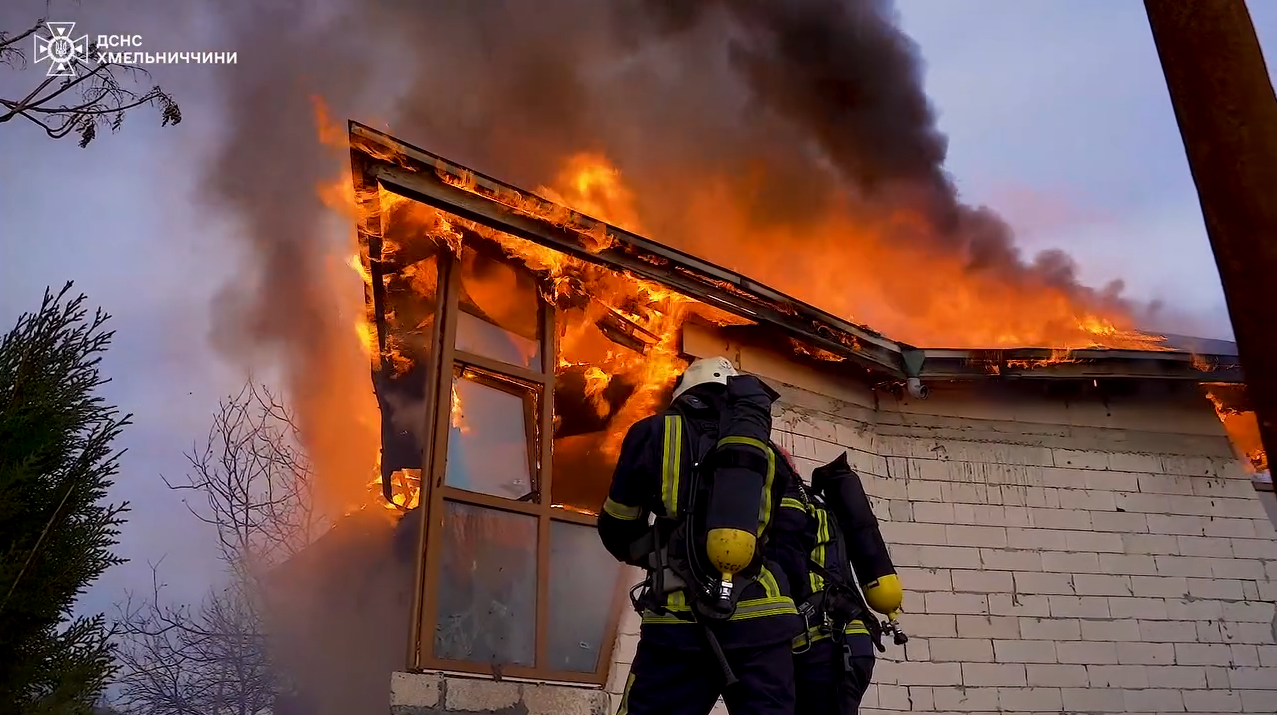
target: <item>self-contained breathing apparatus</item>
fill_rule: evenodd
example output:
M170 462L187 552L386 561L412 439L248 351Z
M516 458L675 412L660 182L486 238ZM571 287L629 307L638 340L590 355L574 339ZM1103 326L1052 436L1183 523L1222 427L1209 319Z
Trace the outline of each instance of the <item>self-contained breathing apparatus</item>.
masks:
M630 592L634 609L699 623L729 686L737 681L709 624L733 618L744 590L761 576L763 566L762 549L785 485L777 476L776 455L770 444L771 404L779 395L754 376L739 376L725 357L696 361L683 375L667 417L667 450L671 448L668 430L679 429L690 419L685 410L709 407L698 396L683 394L697 384L722 383L724 398L717 416L717 432L693 443L686 504L679 504L672 514L666 498L667 514L656 516L648 536L631 546L631 563L645 564L648 578ZM676 602L687 606L686 610L666 608Z
M819 587L797 606L804 623L803 634L794 651L796 656L810 650L816 633L828 638L840 646L851 625L858 622L863 624L877 650L885 653L882 637L887 631L893 631L897 645L903 645L907 638L903 632L881 622L871 611L861 590L853 582L853 577L845 571L849 564L841 524L819 527L817 537L819 544L822 534L832 543L832 553L843 555L842 573L833 573L810 554L805 568L820 579ZM822 497L812 492L800 482L796 486L804 509L820 523L827 515L837 520ZM844 657L849 659L852 651L844 646ZM825 515L817 516L813 508L825 511Z
M812 562L810 567L827 585L818 605L805 603L799 606L800 615L808 608L805 618L820 614L844 625L853 620L864 621L878 651L883 653L882 636L889 633L896 645L904 646L909 638L899 624L898 617L903 599L902 589L876 518L858 474L850 468L845 452L835 460L813 471L811 493L799 485L805 497L823 508L833 517L837 527L834 531L838 550L845 562L849 562L855 575L854 581L864 586L858 589L849 573L844 579L828 572L823 565ZM885 622L879 620L869 609L887 617Z

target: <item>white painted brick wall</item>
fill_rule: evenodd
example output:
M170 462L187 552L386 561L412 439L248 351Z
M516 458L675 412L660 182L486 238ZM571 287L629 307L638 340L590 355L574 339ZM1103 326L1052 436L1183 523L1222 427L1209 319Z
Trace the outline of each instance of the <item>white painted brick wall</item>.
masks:
M775 439L793 453L804 473L845 451L864 480L907 592L903 624L912 636L906 650L889 645L861 712L1034 713L1277 713L1277 534L1230 450L1208 405L1178 407L1128 405L1126 413L1046 401L998 407L945 403L943 393L911 406L836 403L811 392L785 389L786 401L777 414ZM635 623L627 620L609 690L619 694L634 642ZM959 416L976 411L985 419Z

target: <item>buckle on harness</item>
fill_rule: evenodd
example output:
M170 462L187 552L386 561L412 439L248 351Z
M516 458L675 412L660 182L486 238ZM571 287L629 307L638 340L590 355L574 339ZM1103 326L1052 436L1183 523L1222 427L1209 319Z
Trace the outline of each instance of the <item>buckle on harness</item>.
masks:
M808 652L812 647L813 640L812 636L813 628L820 630L828 627L829 618L821 606L823 600L823 591L812 595L796 607L803 622L803 632L798 638L802 638L801 644L792 649L792 653L796 655ZM813 627L813 617L819 618L819 622Z

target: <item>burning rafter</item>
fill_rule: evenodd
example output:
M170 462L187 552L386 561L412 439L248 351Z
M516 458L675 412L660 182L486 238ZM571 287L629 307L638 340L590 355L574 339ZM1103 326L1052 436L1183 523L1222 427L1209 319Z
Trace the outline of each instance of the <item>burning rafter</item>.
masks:
M917 349L841 319L745 277L572 210L544 198L457 165L356 122L350 122L352 164L357 183L375 196L377 183L439 209L584 260L634 274L771 329L778 330L804 346L803 353L827 360L847 359L887 378L958 379L1001 377L1080 379L1123 378L1237 383L1243 378L1235 357L1224 355L1197 355L1175 350L1118 350L1099 348L1061 351L1042 348L990 350ZM370 254L379 255L378 236L369 239ZM379 259L370 260L370 273L380 275ZM378 333L385 329L378 315ZM375 294L369 304L379 303Z

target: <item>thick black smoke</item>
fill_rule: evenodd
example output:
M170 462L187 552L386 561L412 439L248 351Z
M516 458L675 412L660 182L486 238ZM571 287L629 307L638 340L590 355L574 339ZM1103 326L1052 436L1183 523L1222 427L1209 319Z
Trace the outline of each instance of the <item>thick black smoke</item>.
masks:
M1077 284L1074 263L1062 253L1050 252L1027 265L1023 262L1008 225L991 210L963 205L945 168L947 138L937 126L936 114L924 90L919 47L899 28L899 17L892 0L651 0L648 27L659 33L680 34L706 23L734 24L725 48L732 67L760 112L780 117L791 126L800 140L818 148L817 156L831 161L843 183L836 188L878 205L901 202L923 213L929 223L925 231L900 237L936 243L935 249L963 256L971 270L997 272L1009 280L1025 279L1061 288L1081 296L1090 293ZM641 33L630 37L641 45Z
M761 107L792 122L817 143L850 182L868 191L896 183L921 186L952 194L953 190L943 168L948 142L936 127L935 114L923 90L920 61L916 45L898 29L893 3L886 0L792 0L784 3L761 0L701 0L689 3L666 0L653 4L655 27L679 32L706 20L708 6L723 5L742 31L727 45L730 58Z

